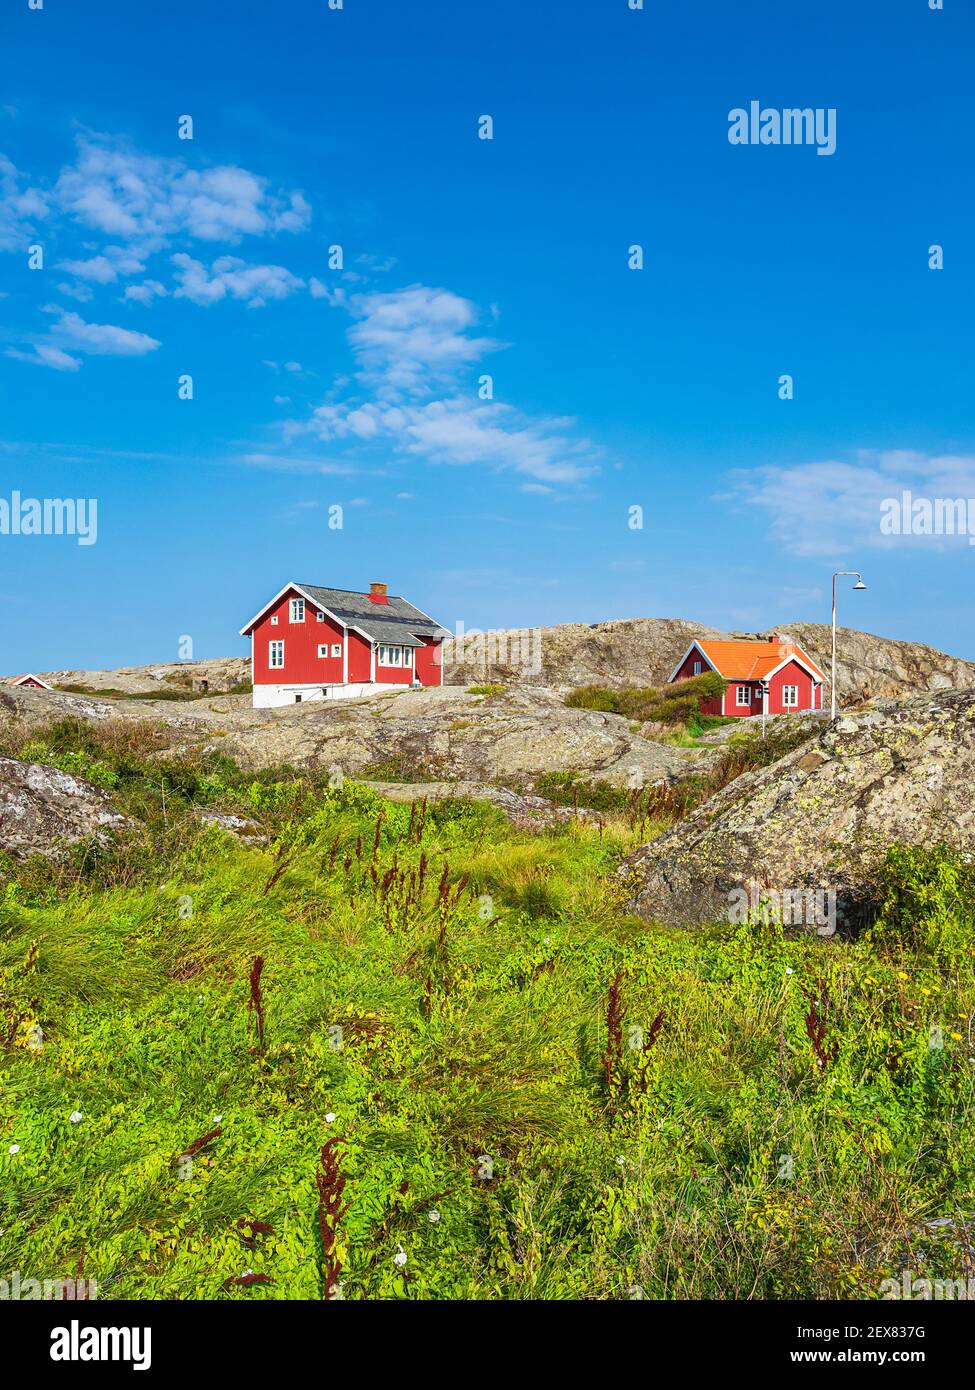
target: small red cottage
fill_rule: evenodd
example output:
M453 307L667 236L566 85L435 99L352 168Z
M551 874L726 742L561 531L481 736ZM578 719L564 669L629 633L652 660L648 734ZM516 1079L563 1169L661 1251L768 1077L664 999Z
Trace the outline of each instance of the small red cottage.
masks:
M40 678L30 673L19 676L8 678L5 683L11 686L37 688L47 690L53 690L51 686Z
M701 712L706 715L746 717L750 715L807 712L823 709L824 675L798 644L785 637L774 635L765 640L695 640L670 677L670 682L686 679L712 669L728 682L723 696L701 701Z
M399 596L388 596L386 583L372 582L369 594L290 582L241 629L241 634L252 638L253 707L261 708L321 699L354 698L391 686L438 686L442 684L441 641L451 635L441 625Z

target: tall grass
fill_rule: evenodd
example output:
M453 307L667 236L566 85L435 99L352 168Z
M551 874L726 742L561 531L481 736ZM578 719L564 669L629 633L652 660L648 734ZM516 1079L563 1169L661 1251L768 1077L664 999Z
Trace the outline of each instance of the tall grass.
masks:
M284 773L258 783L224 765L170 762L170 839L156 819L161 854L127 871L65 874L7 862L0 888L0 1266L43 1279L83 1268L103 1297L267 1299L810 1298L876 1298L882 1279L907 1266L920 1278L958 1274L960 1241L930 1217L963 1218L975 1204L973 889L970 873L944 849L892 858L877 870L882 913L870 934L848 944L788 936L766 923L679 933L625 916L612 871L640 833L622 813L541 835L514 831L485 803L389 804L354 783L338 790ZM246 804L268 829L269 845L256 850L197 824L193 806ZM110 747L110 738L87 750L117 774L120 800L143 793L157 770L143 750ZM54 757L80 750L63 737Z

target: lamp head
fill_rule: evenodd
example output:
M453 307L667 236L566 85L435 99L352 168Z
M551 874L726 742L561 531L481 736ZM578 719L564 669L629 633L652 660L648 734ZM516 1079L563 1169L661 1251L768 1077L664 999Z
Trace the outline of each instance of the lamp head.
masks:
M867 586L865 584L862 580L862 578L858 578L857 583L853 587L854 590L866 590Z

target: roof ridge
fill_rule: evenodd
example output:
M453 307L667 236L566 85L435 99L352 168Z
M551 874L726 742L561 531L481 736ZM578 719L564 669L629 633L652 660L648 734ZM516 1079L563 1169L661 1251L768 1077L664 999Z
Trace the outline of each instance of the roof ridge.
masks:
M322 584L315 584L304 581L294 581L297 587L308 588L316 588L328 590L332 592L350 594L360 597L369 598L368 591L352 590L332 585ZM390 598L401 598L401 595L386 595Z

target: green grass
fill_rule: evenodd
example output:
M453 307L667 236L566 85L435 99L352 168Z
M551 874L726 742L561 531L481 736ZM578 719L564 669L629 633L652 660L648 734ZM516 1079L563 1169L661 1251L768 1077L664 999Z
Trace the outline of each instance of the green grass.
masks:
M420 1299L693 1298L877 1297L881 1279L908 1267L917 1277L958 1275L960 1258L947 1241L917 1235L925 1219L974 1209L972 870L943 851L896 851L878 873L879 922L860 942L821 942L758 923L682 934L627 917L615 866L637 839L622 816L545 835L515 833L487 803L393 804L350 782L340 789L282 768L255 779L226 760L168 761L165 816L152 733L62 724L33 741L33 755L93 766L140 827L115 851L81 847L62 865L5 863L0 880L0 1266L28 1277L70 1277L82 1265L103 1298L321 1298L316 1175L322 1144L338 1135L348 1210L336 1232L342 1297ZM272 842L260 852L197 824L199 805L244 811L263 822ZM259 956L265 1044L260 1047L248 978ZM825 1027L821 1066L809 1034L810 999ZM273 1282L223 1288L249 1268ZM270 1226L249 1248L244 1221ZM219 1125L219 1133L186 1160L186 1151Z
M700 710L701 701L723 696L726 683L715 671L708 672L661 687L631 688L612 688L594 685L575 688L565 697L565 704L570 707L622 714L632 720L707 728Z

